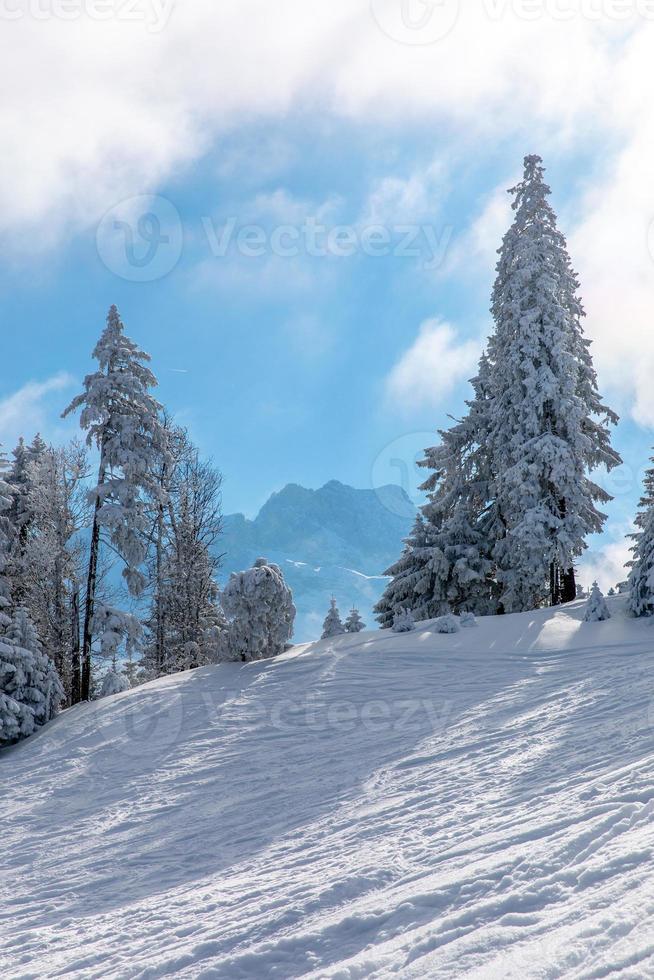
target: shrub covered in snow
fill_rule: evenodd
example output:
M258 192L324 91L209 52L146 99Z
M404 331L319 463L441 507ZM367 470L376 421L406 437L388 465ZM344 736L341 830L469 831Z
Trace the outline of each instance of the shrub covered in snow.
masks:
M599 622L607 620L611 618L611 614L603 594L601 591L597 582L595 582L592 587L589 599L587 600L584 620L587 622Z
M292 634L296 613L291 591L285 583L281 568L261 557L251 569L231 575L222 595L222 605L229 622L224 634L223 657L228 660L253 661L277 656L287 648Z
M101 687L99 697L102 698L124 692L131 688L130 682L126 675L111 668L104 676Z
M459 624L461 628L473 628L478 626L477 621L475 615L471 612L463 612L460 617Z
M413 614L410 609L400 609L394 614L393 631L398 634L412 632L415 628L415 624Z
M328 612L323 625L323 631L321 639L326 639L344 634L346 629L342 622L335 598L332 598L329 612Z
M455 615L449 614L437 620L434 627L434 633L451 634L458 632L460 629L460 625L459 620Z

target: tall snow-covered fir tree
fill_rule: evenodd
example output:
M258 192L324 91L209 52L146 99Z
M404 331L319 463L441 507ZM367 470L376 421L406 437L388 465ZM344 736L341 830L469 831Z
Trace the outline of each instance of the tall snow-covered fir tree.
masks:
M578 295L579 285L551 204L540 156L526 156L523 180L512 189L515 218L502 243L491 307L495 325L488 347L489 398L484 448L489 457L493 499L498 516L492 550L506 610L531 609L549 599L554 604L575 599L574 562L586 548L585 537L601 530L606 518L595 505L609 500L611 496L589 479L589 472L602 465L610 469L622 462L611 446L609 426L618 422L617 416L601 402L588 342L581 329L584 311Z
M451 609L481 613L518 610L575 599L574 561L585 551L587 535L601 531L605 517L596 506L611 499L588 475L599 466L611 469L622 461L610 445L610 427L618 417L603 404L582 323L584 313L563 235L558 231L540 156L526 157L524 180L513 189L515 218L503 241L491 303L495 327L473 383L474 394L465 417L441 435L441 445L427 451L422 465L434 471L423 487L429 499L399 561L387 573L393 578L376 609L383 628L392 625L395 610L409 608L417 619L433 618Z
M83 392L72 401L64 415L81 408L80 424L87 432L87 444L97 446L100 457L97 484L89 494L94 511L87 582L83 635L81 690L74 693L74 699L89 700L91 688L91 653L101 531L106 530L112 546L124 561L123 576L131 594L138 597L147 582L142 567L147 555L147 537L151 531L148 518L148 500L159 498L161 491L156 474L161 456L167 452L167 440L159 415L161 407L149 392L158 382L148 366L150 359L125 333L117 308L113 305L108 314L106 326L93 352L100 369L86 377Z

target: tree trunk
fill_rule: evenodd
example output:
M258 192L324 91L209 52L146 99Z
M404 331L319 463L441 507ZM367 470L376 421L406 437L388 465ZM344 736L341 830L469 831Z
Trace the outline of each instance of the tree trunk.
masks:
M72 675L71 684L71 704L77 704L81 699L80 640L80 621L79 598L79 591L76 586L72 594L71 625L72 646L71 653L71 671Z
M563 573L562 582L562 603L573 602L576 598L576 589L575 570L573 565L570 569Z
M90 700L91 686L91 661L93 634L93 619L94 615L100 540L100 532L99 513L101 506L101 499L98 492L94 509L94 516L89 560L82 648L81 700L86 701ZM104 459L104 452L102 448L98 479L98 487L102 487L106 479L106 467Z
M98 516L101 504L98 496L95 507L88 574L82 650L81 701L90 701L91 673L91 659L93 632L93 620L94 612L100 537L100 527ZM99 486L105 481L102 475Z
M550 594L551 606L558 606L561 602L560 572L558 567L555 562L552 562L550 566Z
M165 628L163 602L163 545L164 523L164 511L163 504L159 504L157 533L156 560L157 597L156 608L156 642L155 657L157 676L162 676L164 667L164 648Z

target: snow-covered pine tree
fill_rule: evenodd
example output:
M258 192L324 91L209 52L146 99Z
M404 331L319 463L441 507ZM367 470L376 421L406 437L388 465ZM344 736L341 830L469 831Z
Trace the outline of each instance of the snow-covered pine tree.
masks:
M629 593L629 608L635 616L650 616L654 614L654 506L644 514L640 515L639 530L632 536L635 542L632 549L633 555L628 583Z
M484 433L491 466L494 498L499 516L493 550L503 591L502 600L507 611L534 608L548 599L553 603L575 599L574 561L586 548L585 536L601 531L606 517L594 506L611 498L588 478L588 473L600 464L611 469L622 461L610 444L609 425L617 423L617 416L602 403L587 341L582 330L583 307L578 296L579 284L548 198L551 190L544 181L541 157L526 156L523 180L513 189L515 218L503 241L491 303L495 329L488 346L490 393L488 428Z
M53 661L43 650L37 630L26 607L17 607L6 631L6 638L14 647L20 659L25 677L24 683L18 697L14 692L14 697L26 704L33 714L35 727L39 727L51 720L55 715L65 697L64 689ZM29 654L29 658L24 657L25 653Z
M9 464L6 456L0 445L0 637L4 632L10 623L11 589L9 575L10 549L15 535L15 531L10 518L10 513L12 504L11 489L7 481L9 473Z
M85 545L79 531L89 523L89 507L86 497L85 481L88 474L86 449L75 442L65 447L44 449L30 462L28 504L33 529L26 541L24 555L26 596L25 602L35 623L44 648L51 655L60 676L70 704L74 669L79 679L79 661L73 662L73 651L79 640L79 629L74 626L74 607L80 587L84 561Z
M250 570L232 574L222 594L222 605L228 620L228 626L224 636L223 655L225 659L247 662L270 658L283 653L290 643L296 614L291 591L285 583L281 568L261 557Z
M391 580L375 610L383 629L392 627L395 613L401 609L411 609L417 621L435 618L455 609L472 609L480 614L496 612L498 592L488 541L497 518L491 495L488 459L485 452L485 434L488 424L488 361L485 355L480 360L478 376L472 381L474 395L468 404L468 415L449 430L440 432L441 442L437 447L426 450L425 459L419 464L433 471L421 489L427 493L428 501L418 518L400 559L386 573Z
M358 609L353 608L350 612L345 622L345 631L348 633L358 633L364 631L366 627Z
M600 622L605 621L611 618L611 614L604 596L599 587L598 583L594 582L588 599L586 605L584 618L586 622Z
M130 593L138 597L147 583L142 569L147 553L147 537L149 529L147 500L159 499L162 491L156 476L161 456L167 452L167 439L160 420L161 407L149 392L157 385L157 380L147 365L150 359L125 333L117 308L113 305L108 314L106 326L92 355L99 363L99 370L85 378L83 392L72 401L63 416L81 408L80 424L87 432L87 445L96 445L100 455L98 480L90 495L94 510L87 584L83 634L81 691L74 693L74 699L89 700L91 687L92 628L96 595L101 530L105 528L113 547L124 560L123 575Z
M166 504L154 514L156 544L152 563L153 599L147 624L148 638L143 666L145 676L153 677L210 663L220 658L221 634L226 624L220 604L215 578L220 562L216 546L222 527L221 502L221 475L211 463L203 461L184 430L172 426L167 420L171 451L169 461L162 475L161 486L166 495Z
M497 588L493 578L494 566L490 556L485 530L494 513L489 504L489 480L486 458L480 449L483 445L482 426L486 424L482 409L481 391L485 392L486 359L482 358L479 375L473 382L475 397L469 404L469 415L449 430L440 431L441 445L428 450L420 465L433 471L421 489L428 494L428 502L422 509L427 526L430 555L429 567L433 575L425 618L434 618L452 610L470 609L480 614L491 614L497 610Z
M38 433L28 447L22 436L13 452L13 460L8 480L11 488L12 502L10 518L16 532L16 538L12 552L12 576L14 580L14 600L20 602L24 600L26 589L23 582L24 571L24 555L34 516L31 511L30 499L30 491L33 485L34 467L48 448Z
M391 579L375 608L375 612L382 629L389 629L393 627L395 616L400 610L411 609L417 620L429 619L430 600L434 593L433 556L430 538L430 529L422 514L418 514L410 535L406 540L403 552L399 559L383 574Z
M38 698L38 694L33 687L32 682L34 659L30 652L17 646L4 634L0 639L0 746L28 737L35 731L36 726L33 705Z
M13 595L16 602L24 602L26 590L24 579L25 575L25 567L24 556L30 521L28 498L30 483L29 475L30 453L22 436L12 453L13 460L8 478L12 501L10 513L10 518L15 531L15 539L13 543L11 557L11 575L13 583Z
M630 591L629 608L635 616L649 616L654 614L654 465L645 472L643 490L635 520L636 531L629 536L633 543L631 549L633 556L626 566L630 569L627 585L620 583L617 588L620 593Z
M332 597L329 610L325 619L321 639L326 639L342 635L347 631L341 619L339 610L337 606L336 599Z

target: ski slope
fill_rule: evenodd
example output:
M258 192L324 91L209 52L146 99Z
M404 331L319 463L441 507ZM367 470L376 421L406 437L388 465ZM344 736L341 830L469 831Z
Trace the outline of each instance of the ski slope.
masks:
M274 662L201 669L66 712L34 738L0 754L2 817L0 973L4 978L186 977L225 980L280 978L547 978L654 977L654 629L649 621L626 620L618 598L609 623L583 624L583 605L490 619L455 635L436 635L425 623L414 634L367 633L300 647Z

